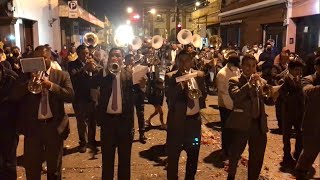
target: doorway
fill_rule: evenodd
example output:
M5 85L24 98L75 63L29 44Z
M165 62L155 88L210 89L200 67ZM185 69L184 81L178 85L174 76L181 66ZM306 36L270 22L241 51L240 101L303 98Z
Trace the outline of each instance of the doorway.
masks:
M285 30L286 32L286 27L282 25L284 24L282 23L276 23L272 24L267 24L261 26L263 26L264 36L263 41L264 45L267 41L267 40L272 39L275 41L275 48L277 48L278 52L282 52L281 51L283 47L283 42L285 42L284 36Z

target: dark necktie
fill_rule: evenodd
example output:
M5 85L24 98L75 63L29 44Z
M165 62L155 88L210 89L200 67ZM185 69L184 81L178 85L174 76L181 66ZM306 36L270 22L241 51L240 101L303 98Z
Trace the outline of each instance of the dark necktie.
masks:
M113 79L112 90L113 94L112 101L112 107L111 107L113 111L117 111L118 107L117 100L117 92L118 94L117 85L117 79L115 76Z
M48 91L47 89L43 89L41 95L42 95L41 98L41 114L44 116L46 116L48 112L48 107L47 109L48 101ZM45 77L47 78L48 77L47 73L45 73Z
M254 92L253 96L252 97L252 112L253 118L258 118L260 114L260 101L259 92Z

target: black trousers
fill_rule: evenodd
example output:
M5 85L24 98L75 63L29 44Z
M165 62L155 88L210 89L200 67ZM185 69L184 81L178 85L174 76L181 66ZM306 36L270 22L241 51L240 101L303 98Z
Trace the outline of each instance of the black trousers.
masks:
M283 106L281 101L276 101L275 108L276 116L278 124L279 129L282 130L283 120L283 115L282 106Z
M11 132L7 132L4 134L2 130L0 133L0 179L9 180L15 180L17 179L16 166L17 165L16 158L16 151L18 140L19 137L16 134L14 128Z
M118 176L117 176L119 180L129 180L131 175L131 171L130 167L131 163L131 152L134 133L132 123L128 122L119 115L107 115L106 119L101 122L101 139L102 147L101 145L102 155L102 180L114 180L114 169L115 153L117 148L118 156Z
M238 131L234 130L233 133L234 133L233 140L232 144L231 144L229 152L230 152L229 161L228 177L235 178L238 162L248 142L249 145L249 151L248 174L248 180L258 180L263 163L265 150L267 141L266 133L262 133L257 119L252 121L254 122L251 127L248 131Z
M186 118L185 123L184 130L181 132L184 132L183 138L181 142L171 143L173 142L167 144L168 157L167 180L178 180L178 168L179 158L182 150L185 150L187 154L186 172L185 177L186 180L194 180L197 170L199 153L201 141L201 121L200 116L198 113L197 115L188 117ZM172 138L168 136L167 138Z
M319 141L320 137L319 135L311 136L313 135L304 135L303 138L303 150L297 162L296 168L298 176L302 177L301 179L305 178L305 176L312 166L312 165L320 152L320 145ZM298 180L300 180L298 177L297 177Z
M295 142L295 151L294 156L296 159L297 160L302 150L302 136L301 127L302 121L296 120L283 119L282 131L283 135L283 142L284 160L289 160L292 158L291 155L291 143L290 141L292 133L292 125L294 128L294 130L296 134L295 137L296 141Z
M96 144L95 136L96 134L96 126L97 124L95 119L94 118L94 105L93 101L88 103L73 103L73 106L75 113L77 121L77 125L79 140L79 145L84 146L88 145L95 148Z
M42 163L44 159L47 163L47 180L61 180L61 173L63 150L63 138L58 134L57 127L54 121L43 122L37 119L38 125L37 129L40 130L35 134L39 135L30 136L26 136L24 142L24 164L26 172L26 176L28 180L41 180Z
M135 91L133 95L134 97L134 104L136 108L136 113L138 121L139 130L139 134L142 135L144 135L145 130L145 126L144 111L144 98L145 98L144 94L145 93L140 90L136 92Z
M232 129L229 128L225 128L226 121L227 121L232 111L228 109L223 107L219 107L221 123L221 135L222 145L222 149L225 155L228 156L229 151L229 147L232 141Z

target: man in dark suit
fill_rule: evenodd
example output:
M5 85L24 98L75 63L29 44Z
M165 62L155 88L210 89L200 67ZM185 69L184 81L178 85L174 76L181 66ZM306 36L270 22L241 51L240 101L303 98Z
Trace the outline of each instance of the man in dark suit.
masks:
M11 116L16 113L15 104L10 97L11 95L12 89L17 78L18 78L17 74L13 71L5 67L1 61L0 64L0 107L1 105L0 112L0 170L0 179L13 180L17 179L16 168L16 152L17 144L16 123L16 119Z
M32 94L28 89L28 84L29 80L19 83L14 91L14 98L20 99L20 107L19 111L21 128L23 128L23 133L25 137L24 142L24 166L26 170L26 178L32 180L41 180L41 169L43 160L47 161L47 175L48 179L53 179L57 180L62 179L61 171L62 171L63 140L67 138L69 131L69 124L68 117L64 109L64 102L71 102L74 94L70 78L68 74L62 71L52 69L50 66L51 62L51 50L43 46L38 46L34 53L34 57L43 57L45 60L46 68L46 72L41 80L42 92L38 94ZM35 75L31 75L31 79Z
M319 109L320 97L320 56L315 61L315 70L316 70L315 74L304 77L302 80L303 91L305 96L305 110L302 124L303 134L303 150L298 160L296 167L296 173L297 180L305 180L309 179L307 176L309 171L313 164L320 151L320 145L319 141L320 137L320 123L319 119L320 115Z
M79 153L85 153L88 146L93 152L97 151L96 145L97 146L95 138L96 132L96 120L92 117L94 117L94 108L95 104L90 94L93 78L95 74L95 63L93 59L89 60L89 50L85 45L80 45L77 49L78 59L74 61L68 62L68 71L70 75L73 87L74 87L75 95L73 106L75 113L77 121L77 125L79 140Z
M192 58L186 51L182 51L178 56L179 61L178 65L179 69L167 74L167 81L168 83L166 92L166 96L168 99L168 110L169 108L167 124L167 145L168 159L167 178L170 180L178 180L178 164L181 151L185 150L187 154L186 174L184 179L194 179L197 171L198 159L201 140L201 121L200 110L206 107L205 103L206 95L204 84L204 73L200 71L195 71L191 69L192 63ZM176 78L183 75L186 71L190 71L198 73L198 76L194 80L202 94L201 98L192 99L188 97L188 86L187 81L178 83L176 82Z
M229 165L228 176L228 180L234 180L239 159L245 148L247 143L249 143L249 152L248 177L249 180L258 180L263 162L267 139L266 133L268 129L267 126L267 120L265 112L264 103L271 105L273 102L272 98L265 99L262 94L260 89L263 87L258 85L259 84L265 83L256 72L256 61L254 56L250 54L246 54L243 58L241 67L243 71L240 77L232 77L229 81L229 94L233 101L234 105L233 109L226 123L226 128L232 129L234 133L233 140L230 147Z
M307 55L307 57L305 59L305 63L306 65L304 69L303 76L306 76L311 75L315 73L314 64L315 66L315 59L318 57L320 57L320 47L319 47L312 53Z
M109 53L108 68L101 70L95 81L100 88L100 95L97 110L97 119L101 127L102 159L102 179L112 180L114 177L114 168L115 154L116 148L118 153L118 179L124 180L126 179L130 179L130 171L131 151L134 133L134 108L133 93L132 70L129 68L122 68L120 72L114 72L110 71L113 63L117 63L118 65L122 66L124 55L123 49L117 48L112 48Z
M180 51L177 46L177 44L173 43L172 43L170 48L166 51L166 64L170 69L170 71L176 70L177 69L176 62L176 58L178 55Z
M294 127L295 137L295 150L294 157L297 161L302 150L302 137L301 126L303 114L304 100L301 83L301 78L302 73L303 63L297 60L291 60L288 65L289 73L283 77L283 82L284 82L279 91L279 96L277 100L281 102L281 106L280 113L283 119L282 123L283 145L284 154L283 159L282 166L291 168L295 166L295 161L291 154L291 145L290 141L292 134L292 126Z

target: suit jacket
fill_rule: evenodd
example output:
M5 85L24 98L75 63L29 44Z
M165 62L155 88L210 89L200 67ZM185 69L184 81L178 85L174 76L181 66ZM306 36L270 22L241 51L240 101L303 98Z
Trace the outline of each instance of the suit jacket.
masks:
M167 127L168 139L168 143L177 143L182 142L185 134L184 131L187 110L188 94L187 88L182 89L181 84L176 82L176 78L182 75L182 73L178 71L174 71L167 74L167 78L166 82L167 82L166 90L165 90L168 103L168 110L169 108L167 121L168 129ZM200 71L195 71L198 72L198 77L195 78L197 82L198 86L202 93L202 97L199 98L199 103L200 109L206 108L205 100L207 96L205 86L204 73Z
M281 87L279 91L279 96L277 100L277 101L281 102L282 106L281 107L281 113L284 120L284 121L289 122L287 121L296 122L301 122L304 110L304 98L302 88L301 79L300 81L296 82L287 75L286 75L283 80L284 80L284 84Z
M74 93L71 81L68 73L62 71L51 69L49 79L52 83L52 90L49 90L49 103L51 111L53 116L53 120L57 129L57 130L61 136L62 134L63 138L67 137L69 129L69 123L67 114L65 112L64 106L64 102L71 102L74 96ZM24 136L37 136L41 135L38 130L38 112L41 98L41 94L33 94L29 92L27 87L28 83L24 81L19 83L14 90L13 96L16 100L20 99L19 118L19 125L23 132Z
M92 81L94 76L89 76L83 69L84 66L79 58L77 60L69 62L68 65L68 72L69 72L72 83L75 93L74 103L88 103L92 102L92 99L90 95L90 90L92 86L93 81Z
M234 105L233 109L226 123L226 128L230 128L241 131L248 131L252 124L253 119L252 114L253 102L254 98L257 98L252 95L256 92L256 88L250 86L246 78L243 74L239 77L234 77L230 78L229 83L229 94L233 101ZM265 99L260 93L260 117L259 119L260 129L262 133L266 133L268 131L266 114L265 113L264 102L268 105L275 104L271 98Z
M305 111L302 124L303 132L304 136L316 136L320 138L320 123L319 119L320 115L319 107L320 103L320 86L319 88L320 83L320 79L319 75L314 74L304 77L302 80L303 91L305 96Z
M122 99L122 113L121 117L128 123L129 123L129 126L132 130L134 123L134 113L133 92L132 71L133 70L127 69L122 69L120 77L121 81L121 87L122 93L121 91ZM112 83L114 76L110 73L104 77L103 74L103 68L99 73L99 74L96 78L95 83L96 81L96 86L100 87L100 96L98 102L97 111L96 116L97 114L97 120L99 124L103 123L103 122L108 120L107 117L107 113L106 113L110 97L112 93Z

